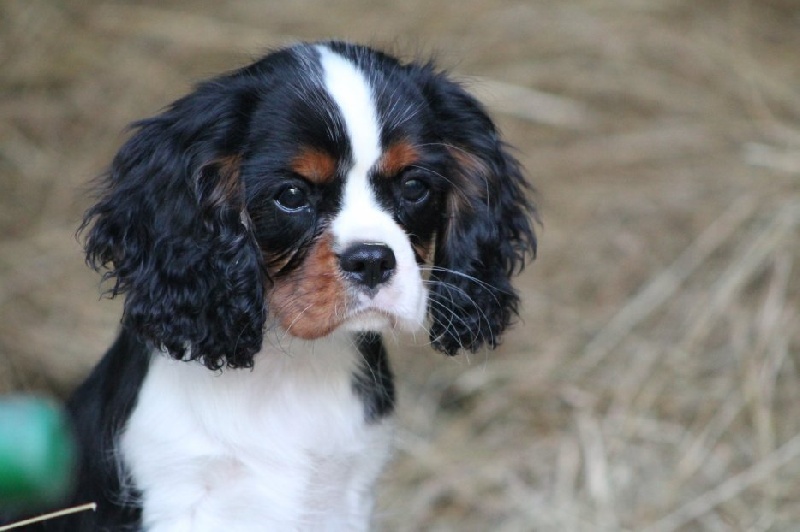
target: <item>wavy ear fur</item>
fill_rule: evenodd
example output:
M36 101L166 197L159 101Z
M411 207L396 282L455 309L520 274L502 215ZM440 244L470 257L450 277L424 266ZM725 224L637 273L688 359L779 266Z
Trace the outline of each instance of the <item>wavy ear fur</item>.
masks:
M527 256L535 257L537 243L532 223L537 219L535 208L529 198L530 188L523 175L519 164L502 141L493 123L479 102L442 74L432 74L423 90L434 110L440 135L439 141L447 146L451 160L450 179L454 185L447 200L446 219L437 236L434 266L431 276L431 341L434 348L451 355L462 349L474 352L485 344L493 348L517 311L519 298L510 281L511 276L522 270Z
M98 202L85 213L82 229L88 228L85 244L87 262L96 269L108 268L104 278L115 280L108 295L126 294L124 324L148 342L177 359L196 359L210 368L253 366L252 355L260 349L266 311L264 295L265 276L261 256L249 225L239 173L240 154L252 102L231 77L226 84L208 82L155 117L134 124L134 134L119 151L103 181Z

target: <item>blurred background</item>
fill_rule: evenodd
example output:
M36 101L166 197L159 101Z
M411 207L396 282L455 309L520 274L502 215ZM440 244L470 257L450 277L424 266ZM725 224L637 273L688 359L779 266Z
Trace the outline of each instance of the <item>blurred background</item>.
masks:
M205 77L243 65L269 48L300 40L339 37L382 46L407 58L432 56L486 102L535 184L544 223L540 231L540 257L517 280L525 301L518 324L499 350L447 359L428 350L423 339L403 339L391 350L400 385L397 456L382 482L379 520L384 530L650 530L796 530L800 519L800 233L800 2L793 0L475 0L443 1L277 0L112 2L108 1L4 0L0 4L0 392L30 390L62 398L86 373L114 337L120 314L119 302L100 299L99 276L85 267L75 231L88 202L87 182L102 171L125 138L125 124L156 112Z

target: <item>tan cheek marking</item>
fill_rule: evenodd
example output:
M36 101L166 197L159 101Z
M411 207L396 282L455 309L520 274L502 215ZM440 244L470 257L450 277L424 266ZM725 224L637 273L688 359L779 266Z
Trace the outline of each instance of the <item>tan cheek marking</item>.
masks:
M487 187L492 176L489 168L475 155L460 149L452 148L448 150L458 166L458 172L454 179L458 189L455 200L461 203L469 205L469 199L476 198L486 198L487 194Z
M387 148L381 158L379 164L380 173L386 176L395 176L405 168L419 162L419 154L415 146L406 140L402 140L394 143Z
M305 147L300 152L292 161L291 166L293 171L300 175L312 183L322 184L330 182L334 179L337 165L335 158L324 152L314 148Z
M286 267L293 257L295 255L288 253L279 257L271 256L269 253L262 250L262 258L267 270L268 275L270 278L274 278Z
M419 243L415 243L413 247L416 256L424 263L430 263L432 256L432 243L423 244Z
M309 340L320 338L329 334L340 325L345 314L347 301L344 282L339 272L338 259L331 247L332 237L324 234L316 243L298 269L276 281L270 296L270 306L283 328L293 336Z
M206 164L200 174L198 179L203 180L213 179L215 181L208 183L201 183L201 186L205 186L211 189L209 195L204 200L208 206L219 207L225 205L242 207L243 201L242 192L239 180L239 170L241 159L239 155L232 155L216 159Z
M450 220L446 231L450 233L455 225L452 221L471 215L473 210L472 202L478 199L485 199L487 195L487 188L492 177L490 170L479 158L461 149L452 148L448 150L458 166L457 171L453 178L455 187L447 198L447 215Z

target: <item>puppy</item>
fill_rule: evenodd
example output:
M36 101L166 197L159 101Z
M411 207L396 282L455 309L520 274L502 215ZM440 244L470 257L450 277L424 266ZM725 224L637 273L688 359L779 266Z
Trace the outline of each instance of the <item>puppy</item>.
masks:
M46 530L179 532L279 530L365 530L370 527L374 485L389 455L395 394L382 331L427 331L432 348L449 355L496 345L518 309L518 297L509 280L535 252L534 211L523 174L481 104L431 64L405 63L374 49L341 42L298 44L272 53L246 67L205 82L157 116L138 122L115 158L84 221L87 260L110 281L109 296L125 295L124 313L116 342L68 403L82 450L78 481L68 503L97 502L97 511L47 522Z

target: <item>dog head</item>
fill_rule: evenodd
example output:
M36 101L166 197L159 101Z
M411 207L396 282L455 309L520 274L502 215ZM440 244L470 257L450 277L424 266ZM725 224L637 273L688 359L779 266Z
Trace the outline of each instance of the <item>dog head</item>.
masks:
M518 297L509 279L535 251L534 213L523 174L481 105L454 82L428 64L404 63L370 48L337 42L299 45L269 54L250 66L205 82L157 116L134 124L134 132L116 156L100 190L98 201L85 215L87 261L113 279L110 295L126 294L124 323L147 341L178 359L197 359L210 368L251 366L267 328L276 327L295 337L314 341L340 328L369 332L390 327L413 330L427 326L433 347L448 354L495 345L517 310Z

